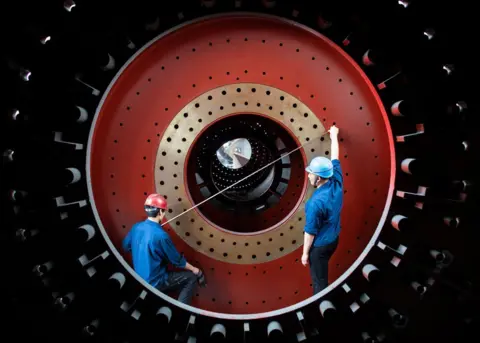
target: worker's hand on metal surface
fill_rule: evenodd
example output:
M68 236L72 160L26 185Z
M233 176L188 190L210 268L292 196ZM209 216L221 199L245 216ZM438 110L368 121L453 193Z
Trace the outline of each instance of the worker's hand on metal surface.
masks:
M197 275L197 281L200 287L204 288L205 286L206 288L206 282L205 277L202 271L200 270L198 274Z
M307 266L308 265L308 261L309 259L308 254L302 254L302 256L301 261L304 266Z
M339 129L334 125L332 125L328 131L329 131L330 135L330 137L338 135L339 131Z

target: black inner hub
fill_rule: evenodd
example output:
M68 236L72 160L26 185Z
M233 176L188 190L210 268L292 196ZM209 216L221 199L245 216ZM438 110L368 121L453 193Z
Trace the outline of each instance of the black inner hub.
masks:
M273 160L271 150L261 141L255 137L260 130L262 126L256 127L242 121L237 124L243 128L242 132L248 135L247 141L250 143L252 153L251 157L245 165L237 169L234 169L224 166L219 159L215 157L210 159L210 175L213 183L218 191L222 190L246 177L265 166ZM274 173L274 166L272 165L262 170L243 181L225 191L223 194L230 199L238 201L249 201L254 200L264 194L272 184ZM236 128L229 127L222 130L222 133L229 134L236 134ZM206 156L199 156L198 160L209 157ZM220 147L218 151L223 151Z
M263 212L273 207L278 203L285 192L290 178L290 158L287 156L265 168L264 167L295 147L296 143L287 131L274 121L262 116L249 114L242 114L228 117L215 123L205 130L192 149L187 167L187 181L190 193L195 203L200 202L221 191L226 190L199 207L199 209L211 222L231 231L251 232L266 229L262 227L244 227L240 230L232 228L237 220L237 215L261 216ZM231 161L231 157L222 148L225 143L241 139L246 139L251 147L251 155L241 161L244 162L235 168L224 165L226 161ZM232 224L220 218L231 217ZM238 181L242 181L228 189L224 190Z

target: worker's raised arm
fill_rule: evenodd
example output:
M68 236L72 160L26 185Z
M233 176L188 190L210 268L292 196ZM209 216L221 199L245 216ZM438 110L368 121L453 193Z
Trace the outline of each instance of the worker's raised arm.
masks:
M331 140L331 160L339 159L339 151L338 134L339 130L334 124L330 129L329 131Z

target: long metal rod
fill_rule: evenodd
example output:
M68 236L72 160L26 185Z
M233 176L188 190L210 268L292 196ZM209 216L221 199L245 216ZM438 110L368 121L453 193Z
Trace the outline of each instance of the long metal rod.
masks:
M273 164L279 161L285 157L300 149L316 140L313 139L301 145L289 152L281 156L275 160L267 164L259 169L255 171L238 181L218 192L190 208L165 222L160 224L164 225L172 221L185 214L215 197L229 189L242 182L259 172ZM320 138L330 132L326 131L321 134L319 138Z

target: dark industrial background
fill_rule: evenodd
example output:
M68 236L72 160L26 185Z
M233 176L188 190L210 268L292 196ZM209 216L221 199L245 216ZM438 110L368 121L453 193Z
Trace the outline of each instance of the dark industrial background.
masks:
M69 13L63 1L25 1L2 2L0 78L3 90L0 99L1 136L3 157L1 175L0 280L1 342L43 341L48 342L117 342L172 341L177 333L188 332L200 342L223 340L218 336L208 338L211 326L219 322L227 327L227 341L263 342L267 340L268 317L253 323L251 335L245 335L242 324L207 317L200 319L197 325L187 325L189 314L182 310L174 311L175 321L168 323L149 309L139 322L115 305L139 292L140 284L114 293L105 276L121 267L113 260L96 265L99 276L90 280L77 262L78 257L105 244L99 235L88 246L68 227L94 221L90 208L66 207L70 217L67 223L58 215L66 209L57 207L53 199L63 195L66 202L78 200L87 193L85 179L64 191L71 178L65 167L85 168L85 155L54 141L54 132L64 132L64 140L86 144L92 117L80 125L74 104L81 104L90 114L95 112L99 97L91 97L91 90L75 80L79 74L103 93L114 74L102 72L98 66L105 65L105 52L115 55L119 67L133 54L126 46L131 40L138 48L161 32L180 23L177 13L182 12L184 21L210 14L235 11L234 1L219 1L210 9L193 0L161 1L136 0L126 2L79 0ZM242 0L242 10L272 14L293 19L320 32L341 46L346 33L353 32L351 46L343 47L358 63L367 48L378 47L384 52L378 69L366 72L373 81L387 69L400 65L405 73L401 80L381 96L386 108L401 94L409 99L412 107L405 109L404 121L390 120L394 131L406 133L422 122L426 128L423 135L396 146L397 163L412 155L421 156L412 177L397 171L395 190L412 189L412 185L429 185L429 192L421 198L425 205L421 212L412 209L419 196L393 201L391 211L409 217L402 224L402 239L415 248L395 275L384 275L375 283L366 283L360 274L351 275L349 284L365 287L373 300L353 316L341 307L351 300L338 288L326 296L338 305L335 317L323 318L317 308L305 308L305 320L301 321L294 313L273 318L282 324L284 333L270 336L271 341L295 341L297 332L304 331L308 341L362 342L362 333L368 332L372 342L382 340L373 336L385 332L384 342L457 342L478 340L479 306L478 240L477 236L479 155L478 144L478 64L477 60L478 30L475 2L411 0L407 8L393 0L339 1L276 1L277 6L270 11L258 0ZM402 280L418 276L437 280L401 317L390 318L385 314L391 302L401 303L405 294L397 289ZM427 255L430 249L445 251L445 259L432 264ZM145 30L145 25L159 15L162 26L155 32ZM431 42L415 34L434 27L435 34ZM319 14L335 24L324 30L318 26ZM396 243L398 238L391 229L379 239ZM100 317L102 325L90 336L91 322ZM40 265L54 259L57 265L50 271ZM454 66L450 74L435 67L446 64ZM69 302L67 290L76 293L75 301ZM46 36L52 36L52 42L38 43ZM366 258L375 263L377 257L373 253ZM300 16L292 18L292 10L299 10ZM28 71L33 72L27 82Z

